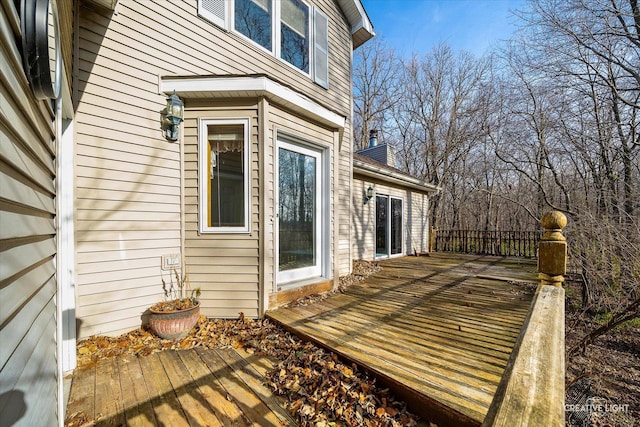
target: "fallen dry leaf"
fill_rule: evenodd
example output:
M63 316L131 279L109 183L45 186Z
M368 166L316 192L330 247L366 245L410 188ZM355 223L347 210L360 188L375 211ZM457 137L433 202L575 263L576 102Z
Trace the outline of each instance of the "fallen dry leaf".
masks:
M78 369L95 366L98 361L107 357L121 357L125 355L145 356L157 352L168 350L179 350L197 347L212 348L242 348L249 352L267 355L276 361L274 369L266 374L265 382L275 393L286 397L289 409L301 426L410 426L417 426L417 417L408 411L405 403L397 400L386 389L378 387L375 380L359 370L357 366L345 364L338 356L299 339L267 320L250 319L241 314L236 320L208 319L202 316L190 334L181 341L162 340L146 329L140 328L117 337L93 336L77 343ZM380 269L377 263L354 262L353 274L341 279L341 290ZM76 413L67 418L65 426L74 427L90 422L84 414ZM300 300L297 304L311 304L329 296L315 296Z

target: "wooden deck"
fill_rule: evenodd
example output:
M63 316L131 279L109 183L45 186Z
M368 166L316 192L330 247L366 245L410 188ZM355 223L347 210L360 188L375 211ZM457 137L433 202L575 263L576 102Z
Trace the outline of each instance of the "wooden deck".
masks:
M82 412L89 421L97 419L96 426L270 426L296 425L278 397L262 384L265 372L271 368L271 362L265 358L232 349L216 350L198 348L189 350L166 351L139 358L132 356L104 359L90 369L78 369L74 373L67 409L67 418Z
M434 254L424 257L404 257L381 262L384 269L361 284L349 287L346 292L315 304L271 311L266 315L291 331L323 346L360 365L376 375L410 405L413 411L441 425L480 425L484 419L530 307L535 289L529 289L513 281L535 282L535 260L509 259L496 257L443 254Z

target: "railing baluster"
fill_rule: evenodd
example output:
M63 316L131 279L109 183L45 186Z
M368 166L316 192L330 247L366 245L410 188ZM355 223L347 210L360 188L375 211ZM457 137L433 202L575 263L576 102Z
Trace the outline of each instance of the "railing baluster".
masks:
M439 230L433 229L432 232L436 234L432 239L435 251L499 256L522 257L535 257L540 235L539 232L524 230L479 230L459 229Z

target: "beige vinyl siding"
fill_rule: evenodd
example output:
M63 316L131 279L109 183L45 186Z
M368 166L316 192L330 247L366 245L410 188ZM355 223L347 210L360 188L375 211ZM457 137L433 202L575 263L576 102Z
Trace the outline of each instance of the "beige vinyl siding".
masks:
M161 68L166 62L155 59L156 67L147 66L148 54L131 49L130 43L121 43L128 36L112 29L114 22L99 13L81 5L79 12L77 100L75 161L76 187L75 219L76 231L77 316L79 327L79 339L94 334L115 335L140 326L143 314L150 305L162 298L162 281L161 259L163 255L180 253L181 243L180 210L180 164L179 145L167 142L161 133L160 113L165 103L165 96L157 93L158 74L168 70Z
M257 100L243 101L234 100L226 102L214 101L208 103L200 101L186 104L184 129L185 163L185 251L187 271L192 288L201 287L201 314L211 317L238 317L240 312L249 317L257 317L259 313L260 282L259 269L260 258L259 253L259 169ZM198 135L198 119L249 119L250 157L250 232L232 233L217 232L213 233L199 233Z
M204 38L205 46L216 50L214 57L220 60L219 68L224 64L237 65L241 69L220 73L224 74L266 74L276 81L282 82L297 91L303 93L316 102L341 115L349 117L351 109L350 97L351 89L350 63L351 59L351 40L350 31L342 13L334 1L318 1L312 2L319 6L320 10L329 16L329 69L330 81L328 90L314 83L312 79L280 59L262 49L241 35L234 32L227 32L199 17L196 19L201 23L196 27L203 29L197 35ZM199 39L195 36L195 45ZM196 7L195 0L192 8Z
M351 244L352 212L351 208L352 190L352 120L351 116L352 96L351 62L352 52L351 35L349 27L344 21L344 16L342 12L337 6L335 1L327 0L314 2L329 18L329 91L319 97L319 102L326 102L330 100L329 108L336 108L339 113L348 117L340 140L338 137L334 157L335 163L332 167L338 171L332 172L338 176L333 195L335 220L334 225L338 228L332 235L337 237L337 253L332 245L332 253L336 259L333 267L339 276L345 275L351 272L353 255Z
M409 195L411 196L407 207L411 213L411 221L409 225L411 239L406 243L408 244L407 251L412 254L414 250L418 253L427 253L429 250L429 236L430 232L429 219L429 196L423 193L414 192Z
M14 2L4 2L0 12L0 134L0 362L0 418L2 422L18 426L57 425L56 316L56 288L54 259L56 254L55 207L55 122L51 101L35 101L23 70L13 28L19 28L18 12L13 6Z
M57 4L59 12L59 24L61 48L62 57L64 62L64 71L66 74L67 80L71 86L72 80L73 59L73 33L74 21L73 17L74 9L74 0L57 0Z
M201 105L185 98L188 117L184 124L185 158L181 159L179 143L166 142L160 128L166 95L157 93L161 76L223 76L264 75L304 95L333 112L350 118L351 104L351 37L348 24L334 0L320 0L316 2L329 19L330 82L328 91L314 83L312 79L256 46L239 34L225 31L198 16L196 1L163 0L145 1L119 0L116 13L81 2L79 6L75 89L77 96L75 163L76 175L76 225L77 311L80 338L93 334L115 335L139 326L144 312L151 304L161 299L161 255L180 253L184 244L184 255L192 282L202 285L203 315L234 317L241 311L248 316L260 315L261 285L272 286L270 271L261 272L260 257L269 255L260 252L260 190L273 201L273 181L260 183L259 165L263 160L258 144L257 99L251 101L252 133L251 234L243 236L217 236L214 243L197 238L197 195L196 152L188 148L197 143L196 116ZM339 170L340 202L334 204L339 211L339 242L342 271L350 270L349 203L351 132L348 122L340 145ZM234 100L220 106L231 111L244 101ZM181 224L181 197L185 205L184 231ZM218 108L215 99L206 108ZM186 168L181 173L181 160Z
M351 228L354 259L371 260L375 259L375 227L376 223L375 212L375 197L364 204L364 196L368 187L374 185L369 178L356 178L354 175L353 182L352 193L353 197L352 202L352 226Z
M275 163L274 137L271 123L269 122L270 112L272 107L267 99L263 97L258 101L259 149L260 156L259 160L263 166L260 172L261 187L260 202L261 221L260 238L260 270L262 293L261 307L263 311L268 309L268 296L275 288L275 268L276 250L274 242L275 236L275 215L276 179L274 167Z
M335 207L338 220L338 250L336 255L337 259L337 270L339 276L345 275L351 272L352 263L353 257L351 245L351 230L353 226L352 209L352 186L354 185L352 181L352 147L350 122L349 120L345 127L343 141L338 144L338 178L336 199L336 203Z

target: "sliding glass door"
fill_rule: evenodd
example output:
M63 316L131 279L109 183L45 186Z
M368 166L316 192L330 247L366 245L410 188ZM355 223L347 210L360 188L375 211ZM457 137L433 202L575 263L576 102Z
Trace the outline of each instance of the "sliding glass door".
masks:
M390 200L390 227L389 231L390 239L390 251L391 255L402 254L402 240L403 218L402 214L403 210L403 206L402 199L392 197Z
M375 238L376 258L386 257L403 253L403 201L399 198L382 195L376 195L376 227Z

